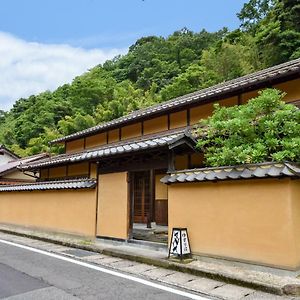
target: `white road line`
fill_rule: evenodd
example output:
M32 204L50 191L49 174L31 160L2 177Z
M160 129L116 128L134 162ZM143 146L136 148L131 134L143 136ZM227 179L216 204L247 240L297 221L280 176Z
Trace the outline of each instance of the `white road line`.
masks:
M78 265L98 271L129 280L148 286L155 288L188 298L198 300L207 300L210 299L197 295L179 290L166 286L159 284L143 279L137 277L114 271L97 266L91 264L76 260L71 258L41 250L27 246L4 240L0 239L0 243L6 244L37 253L52 257L61 260L69 262Z

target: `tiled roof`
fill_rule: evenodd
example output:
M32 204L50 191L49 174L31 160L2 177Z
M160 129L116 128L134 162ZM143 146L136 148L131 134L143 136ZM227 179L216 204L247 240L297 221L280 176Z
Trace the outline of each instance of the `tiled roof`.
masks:
M148 108L135 111L127 115L111 121L104 123L98 125L52 141L54 143L78 138L95 133L102 130L107 129L125 123L168 111L174 108L178 108L185 105L200 102L218 96L225 94L229 92L233 92L270 81L276 79L285 77L300 72L300 58L292 61L259 71L236 79L221 83L211 87L204 89L152 106Z
M30 183L16 184L12 185L0 186L0 192L26 191L43 190L51 190L72 189L86 189L95 188L96 184L96 180L92 179L77 179L75 180L51 181L40 182Z
M190 182L217 181L217 180L238 179L262 178L273 177L283 177L287 176L292 177L300 177L300 166L294 163L279 163L269 162L271 163L252 164L237 166L232 166L212 168L206 168L186 170L178 171L167 175L162 178L161 182L168 184Z
M39 160L49 156L47 153L43 153L19 159L17 159L15 160L2 165L0 165L0 176L4 176L6 174L11 172L15 170L17 170L17 168L23 164L27 164L27 163Z
M0 153L5 153L10 156L11 156L13 160L16 159L21 158L16 154L14 153L3 145L4 144L0 144Z
M171 145L179 139L185 137L191 140L191 142L196 143L196 142L184 128L179 130L171 130L162 133L151 135L146 136L103 146L89 150L72 154L65 154L59 155L35 162L20 166L20 168L24 170L50 166L55 165L66 163L71 163L100 158L139 151Z

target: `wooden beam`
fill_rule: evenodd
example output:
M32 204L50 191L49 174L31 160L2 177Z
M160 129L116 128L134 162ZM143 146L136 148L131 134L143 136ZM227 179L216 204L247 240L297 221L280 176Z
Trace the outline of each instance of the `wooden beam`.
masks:
M175 156L174 151L171 150L168 154L168 172L174 172L175 170Z

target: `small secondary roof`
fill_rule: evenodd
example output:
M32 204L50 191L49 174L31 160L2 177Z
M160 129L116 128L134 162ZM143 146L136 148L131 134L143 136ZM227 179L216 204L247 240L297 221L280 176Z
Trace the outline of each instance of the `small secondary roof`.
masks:
M30 191L39 190L37 191L46 190L50 190L73 189L86 189L95 188L96 184L96 180L94 179L78 179L74 180L68 180L52 181L48 181L32 183L8 185L4 186L0 186L0 192L5 192L26 191Z
M0 176L5 176L3 175L13 172L14 170L18 170L16 169L23 164L25 164L31 162L36 161L49 156L50 155L46 153L42 153L40 154L39 154L23 158L19 158L15 160L2 165L0 165Z
M235 92L277 79L282 78L296 74L299 74L300 70L300 59L296 59L291 61L244 76L225 82L213 86L196 92L192 93L152 106L148 108L135 111L127 115L99 125L74 133L70 135L53 140L51 143L57 143L75 139L86 136L123 124L150 116L156 115L177 108L183 107L189 104L193 104L211 99L213 97L220 96L231 92Z
M14 159L19 159L20 157L16 154L10 150L2 144L0 144L0 153L3 154L1 153L5 154L4 153L10 156Z
M169 184L191 182L197 182L212 181L234 179L266 178L269 177L300 177L300 167L298 164L290 162L281 163L271 162L266 162L268 163L252 164L237 166L231 166L211 168L206 168L186 170L178 171L164 176L161 180L162 183Z
M125 141L118 142L113 144L105 145L100 147L71 154L66 154L58 155L41 160L37 162L29 163L19 166L21 170L34 169L67 163L72 163L112 156L120 154L124 154L129 153L161 147L168 146L171 148L177 147L179 139L184 139L184 143L189 143L189 146L192 147L196 145L196 140L192 137L187 128L182 129L172 130L162 133L144 136L137 138Z

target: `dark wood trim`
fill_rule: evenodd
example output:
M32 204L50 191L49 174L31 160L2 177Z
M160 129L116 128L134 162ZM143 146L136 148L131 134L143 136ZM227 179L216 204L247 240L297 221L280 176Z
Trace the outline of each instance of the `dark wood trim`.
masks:
M88 170L89 178L91 178L91 162L88 162Z
M188 169L191 169L192 167L191 154L188 154Z
M173 152L172 150L168 152L168 172L174 172L175 170L175 157L174 150Z
M242 94L239 94L238 97L237 101L237 105L242 105Z
M106 134L106 144L109 144L109 134L107 129Z
M83 148L86 149L86 137L84 137Z
M67 164L66 167L66 177L70 176L68 175L69 171L69 164Z
M170 113L168 113L167 116L167 127L169 131L170 129Z
M133 237L133 211L132 196L132 174L129 172L127 172L127 199L128 211L127 222L128 230L128 234L127 238L130 239Z
M97 236L97 232L98 220L98 215L99 199L99 181L98 183L99 179L98 173L97 171L96 186L96 203L95 220L95 236ZM98 171L98 168L97 169Z
M144 121L141 121L141 134L143 137L144 133Z
M291 104L296 106L296 107L300 108L300 99L296 99L298 100L294 100L290 102L286 102L287 104Z
M132 172L137 171L144 171L148 170L152 168L159 169L167 168L167 164L166 159L165 161L161 161L153 162L153 161L142 163L133 163L129 165L121 166L117 166L99 167L99 174L105 174L119 172L123 172L128 171Z
M121 131L122 127L120 127L119 130L119 141L123 140L122 139L122 132Z
M155 213L154 215L155 209L155 174L154 169L151 169L150 172L150 221L150 227L148 228L151 228L151 222L154 222L155 220Z
M187 111L187 126L190 126L190 108L188 108Z

